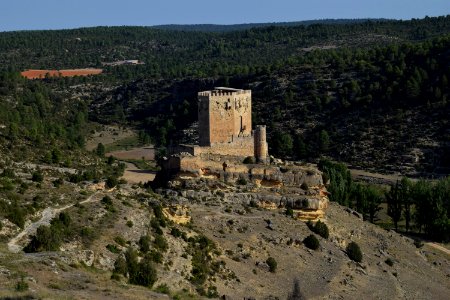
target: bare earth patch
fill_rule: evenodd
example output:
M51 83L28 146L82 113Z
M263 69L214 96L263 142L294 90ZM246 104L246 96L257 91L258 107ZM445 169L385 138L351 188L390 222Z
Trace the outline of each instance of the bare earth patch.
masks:
M122 177L124 179L129 183L133 184L142 182L143 183L154 180L156 173L157 172L147 170L143 170L136 167L134 164L130 163L124 163L126 164L126 168Z
M113 144L121 140L129 138L136 136L136 134L133 130L126 128L121 128L117 126L104 126L103 130L95 132L94 134L87 139L86 146L86 150L90 151L95 149L100 142L105 146Z
M28 70L21 72L21 75L29 79L42 79L47 76L54 77L69 77L80 76L97 75L102 73L104 71L101 69L86 68L82 69L77 69L55 70Z

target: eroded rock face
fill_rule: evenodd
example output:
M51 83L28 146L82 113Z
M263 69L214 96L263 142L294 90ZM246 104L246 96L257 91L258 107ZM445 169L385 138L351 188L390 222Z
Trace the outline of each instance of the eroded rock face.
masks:
M72 254L74 255L74 259L80 263L82 263L86 265L87 266L92 266L94 262L95 258L95 256L94 251L90 250L78 250L80 251L76 251Z
M110 270L110 271L114 269L114 266L115 260L109 256L103 253L100 253L97 258L97 262L100 269L106 270Z
M240 158L224 156L205 157L179 154L170 157L163 162L161 171L158 175L157 182L162 185L165 183L174 184L170 182L178 179L181 181L202 178L214 180L220 180L231 183L243 179L253 182L262 186L297 186L306 185L311 187L323 185L322 174L314 165L301 166L294 164L287 165L265 164L243 164Z
M175 223L180 224L186 224L190 222L191 218L188 207L183 205L171 205L171 206L163 208L163 213L166 218Z
M220 196L226 201L239 202L246 205L255 204L260 207L269 209L282 208L292 208L296 217L301 220L316 220L324 218L326 209L328 205L328 194L322 180L322 173L313 165L301 165L297 163L267 164L244 164L237 158L215 156L208 159L190 155L179 155L169 159L163 167L162 173L167 179L166 186L170 190L165 190L165 194L174 198L181 197L187 200L208 199L216 197L219 193L214 193L210 190L221 191ZM176 217L177 213L172 213L170 217ZM180 190L180 195L174 190ZM179 168L170 168L177 165Z

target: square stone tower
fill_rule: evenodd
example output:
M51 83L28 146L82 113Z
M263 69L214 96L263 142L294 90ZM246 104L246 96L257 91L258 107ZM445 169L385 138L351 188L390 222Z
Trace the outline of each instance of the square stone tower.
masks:
M252 133L251 106L251 90L245 90L220 87L216 87L214 90L199 92L198 97L199 142L200 146L213 146L218 143L229 143L234 142L237 138L246 137L250 137Z

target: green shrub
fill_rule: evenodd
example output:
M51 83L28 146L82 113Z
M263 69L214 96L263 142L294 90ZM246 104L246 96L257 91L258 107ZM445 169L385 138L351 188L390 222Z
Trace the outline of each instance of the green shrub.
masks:
M209 298L219 298L219 293L218 295L217 287L213 286L209 286L207 290L206 296Z
M187 236L185 232L182 231L175 227L174 226L171 230L170 234L175 237L180 237L184 240L187 240Z
M140 285L151 288L153 285L157 280L157 272L151 260L147 258L144 257L144 258L137 266L136 270L129 271L129 282L132 284Z
M24 252L28 253L46 251L58 251L61 244L61 237L59 232L55 230L52 230L51 226L40 225L37 229L36 235L32 237L32 238L28 245L24 248Z
M105 147L102 143L98 143L96 150L96 154L101 157L104 157L105 153Z
M97 237L99 233L92 228L90 227L83 227L80 231L80 235L84 244L89 244L93 242Z
M110 280L113 280L120 281L121 277L120 274L119 274L115 272L113 272L110 278L112 279Z
M57 216L59 217L54 219L50 222L50 226L45 226L43 225L38 228L36 234L29 243L24 249L25 252L55 251L58 251L61 244L63 240L73 236L76 233L71 225L71 218L68 212L62 212Z
M254 208L258 208L258 205L256 201L254 200L250 200L249 205L250 207Z
M275 273L277 268L277 264L276 260L272 257L269 257L266 261L266 262L269 267L269 271L273 273Z
M287 216L289 216L293 217L294 213L293 209L289 207L285 210L287 211L285 212Z
M140 247L140 251L143 253L145 253L149 251L150 249L150 245L151 241L150 236L146 235L145 236L141 236L138 243Z
M155 235L154 246L157 248L163 251L166 251L168 249L168 245L166 240L163 235L157 234Z
M154 218L152 218L150 222L150 225L154 230L156 234L163 234L162 229L160 227L160 223L158 219Z
M155 217L155 218L160 220L165 219L163 212L162 206L159 204L153 204L152 207Z
M126 242L124 238L121 236L116 236L114 239L115 242L121 246L125 246Z
M392 267L394 265L394 261L390 258L387 258L385 261L386 264Z
M2 177L15 178L15 174L13 169L5 168L1 174L0 173L0 177Z
M161 264L163 261L163 256L159 251L155 250L150 250L146 255L150 260L156 263Z
M101 203L107 206L112 205L113 205L112 198L109 196L107 195L103 197L101 201Z
M119 255L114 264L114 273L122 274L122 275L126 276L127 274L127 262L123 255Z
M69 213L67 212L61 212L59 215L57 220L64 226L67 227L71 224L71 218Z
M312 234L308 236L303 240L304 245L308 248L313 250L317 250L320 246L320 242L319 241L316 237L316 236Z
M361 262L362 260L362 254L361 250L359 246L356 242L350 242L347 247L346 250L346 252L347 254L350 259L356 262Z
M0 186L1 186L0 190L7 191L13 191L15 188L15 186L13 182L10 178L2 178L2 180L0 180Z
M16 287L15 286L16 291L20 292L27 291L29 287L28 283L24 281L24 276L21 276L21 277L20 281L17 282Z
M105 183L105 187L109 189L113 188L114 187L118 184L118 180L117 177L111 176L109 176L106 181Z
M210 254L216 250L216 246L215 243L203 235L197 235L199 236L189 238L188 241L189 244L188 249L189 254L192 256L191 263L192 261L192 269L191 273L192 275L189 280L195 285L200 286L204 284L208 276L214 275L217 269L213 267L214 263L212 258Z
M165 294L170 295L170 290L168 286L166 285L168 284L164 284L157 286L155 289L155 291L161 293Z
M57 188L63 185L64 181L62 178L59 178L57 179L52 182L55 188Z
M235 182L240 185L245 185L247 184L247 180L245 178L241 177Z
M244 164L253 164L255 163L254 159L255 158L251 156L247 156L243 161Z
M182 233L178 228L174 227L171 230L170 234L175 237L180 237Z
M326 239L329 237L329 230L327 226L323 221L322 223L319 219L319 221L317 221L315 225L310 221L307 222L307 226L308 226L310 230L317 234Z
M116 247L118 246L111 244L109 244L105 247L112 253L118 253L121 251Z
M14 202L12 206L11 208L10 206L9 212L7 216L8 220L15 224L21 228L23 228L25 224L25 217L26 213L25 210L18 206L17 202Z
M131 220L128 220L126 223L127 226L131 228L131 226L132 228L134 224L133 223Z
M414 244L416 247L417 248L421 248L425 245L424 244L421 240L416 240L415 239Z
M35 182L43 182L44 176L40 171L36 171L32 173L32 181Z

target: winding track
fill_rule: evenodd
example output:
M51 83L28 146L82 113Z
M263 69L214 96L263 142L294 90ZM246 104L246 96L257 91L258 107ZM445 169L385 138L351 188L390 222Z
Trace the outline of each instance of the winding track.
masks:
M437 243L429 242L427 242L426 245L427 245L443 252L447 254L448 255L450 255L450 251L449 249L444 247Z
M7 243L10 252L16 253L20 252L23 248L19 243L22 238L26 236L35 234L39 226L44 225L49 225L51 220L59 213L75 205L75 203L59 208L48 207L42 211L42 217L35 222L33 222L27 226ZM102 193L96 192L86 199L78 203L82 204L99 201L102 198L97 196Z

